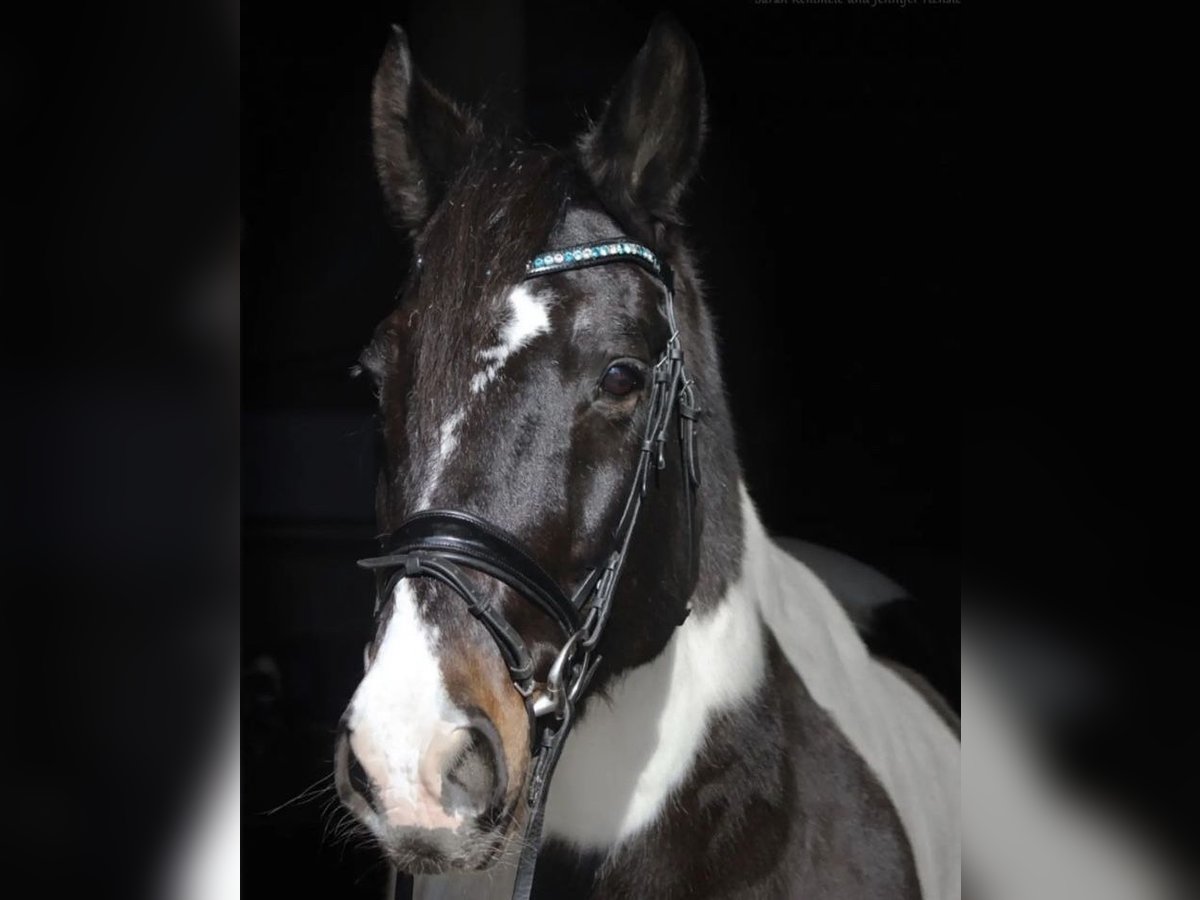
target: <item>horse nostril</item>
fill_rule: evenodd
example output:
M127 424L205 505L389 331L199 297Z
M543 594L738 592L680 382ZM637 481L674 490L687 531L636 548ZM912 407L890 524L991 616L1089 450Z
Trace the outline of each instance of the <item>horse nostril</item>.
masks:
M345 778L345 782L373 811L378 812L376 801L369 777L360 762L350 740L351 733L348 714L345 714L339 723L339 738L337 746L338 763L337 775Z
M367 821L374 818L379 813L374 796L369 787L369 781L351 746L348 730L343 730L336 743L334 770L335 787L339 798L360 821Z
M373 793L370 780L352 748L348 755L347 767L349 780L354 789L374 807Z
M473 717L473 725L465 729L466 737L456 754L449 759L442 776L442 807L448 811L469 811L478 815L499 809L503 804L507 788L507 778L502 746L494 726L485 717Z

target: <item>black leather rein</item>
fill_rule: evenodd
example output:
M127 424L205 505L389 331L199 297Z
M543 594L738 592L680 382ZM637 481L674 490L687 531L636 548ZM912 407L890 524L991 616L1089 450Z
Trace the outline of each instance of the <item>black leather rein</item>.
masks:
M425 510L408 517L387 540L384 555L359 561L359 565L378 572L377 617L402 578L429 577L451 588L492 635L508 667L516 689L524 699L530 724L530 744L535 761L527 793L528 815L513 900L529 900L540 842L547 788L574 719L574 711L601 659L596 650L611 614L612 601L652 472L664 469L667 432L673 417L678 421L682 455L691 581L694 585L698 566L694 500L700 477L694 428L698 413L692 381L687 377L673 303L673 277L670 269L643 245L619 238L545 252L527 263L525 280L600 264L632 262L652 274L665 290L662 309L670 332L667 344L653 368L648 417L629 494L613 536L612 549L571 592L564 591L512 534L468 512L449 510ZM495 604L477 594L464 574L464 568L497 579L552 618L563 634L563 642L543 683L536 682L533 657L519 634Z

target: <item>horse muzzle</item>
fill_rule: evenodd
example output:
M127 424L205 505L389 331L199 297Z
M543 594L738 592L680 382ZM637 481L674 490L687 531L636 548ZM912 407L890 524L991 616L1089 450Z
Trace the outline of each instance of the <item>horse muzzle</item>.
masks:
M503 744L492 723L478 713L466 724L439 723L412 766L396 765L369 728L353 729L344 721L336 746L335 781L340 800L362 825L366 826L395 866L403 871L423 874L488 866L501 842L508 783Z

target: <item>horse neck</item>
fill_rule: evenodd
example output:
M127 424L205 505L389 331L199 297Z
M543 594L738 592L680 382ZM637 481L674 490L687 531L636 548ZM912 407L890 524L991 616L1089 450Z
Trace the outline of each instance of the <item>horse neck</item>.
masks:
M762 544L766 536L738 479L728 488L736 494L743 534L739 536L740 576L727 584L719 601L704 603L680 626L657 658L620 676L603 698L594 696L568 742L550 791L546 817L546 833L583 850L606 851L641 831L663 811L670 795L686 777L703 744L707 729L715 715L753 694L766 675L766 656L759 602L764 568L771 564Z
M691 599L693 612L676 630L658 657L619 676L601 696L591 697L566 746L550 789L546 814L546 833L583 849L605 852L641 830L663 810L670 795L691 770L712 719L722 711L752 695L767 675L766 642L760 610L763 591L769 588L773 563L771 545L742 482L732 422L721 377L715 331L686 252L675 273L681 289L681 323L689 372L696 381L702 416L699 449L702 482L696 495L702 523L698 579Z

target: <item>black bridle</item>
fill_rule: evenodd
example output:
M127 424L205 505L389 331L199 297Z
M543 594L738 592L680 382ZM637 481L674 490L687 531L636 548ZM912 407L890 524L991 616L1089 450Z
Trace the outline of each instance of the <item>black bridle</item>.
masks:
M384 555L359 561L359 565L380 573L376 616L401 578L427 576L451 588L492 635L509 669L515 688L525 700L535 761L527 795L528 813L524 845L517 871L514 900L528 900L540 844L547 788L574 719L575 708L601 661L597 649L612 611L612 601L652 474L666 468L665 445L671 420L677 418L682 457L689 554L689 592L698 572L698 535L695 523L695 492L700 482L695 425L699 413L693 384L684 367L683 352L673 304L674 286L672 270L644 245L621 238L544 252L527 263L525 280L602 264L632 262L651 274L664 288L662 309L670 333L665 347L654 366L647 421L631 487L612 537L611 551L568 594L510 534L483 519L463 511L428 509L408 517L387 540ZM519 633L496 606L476 594L461 570L472 570L502 582L551 618L563 633L563 642L543 683L536 682L533 657Z

